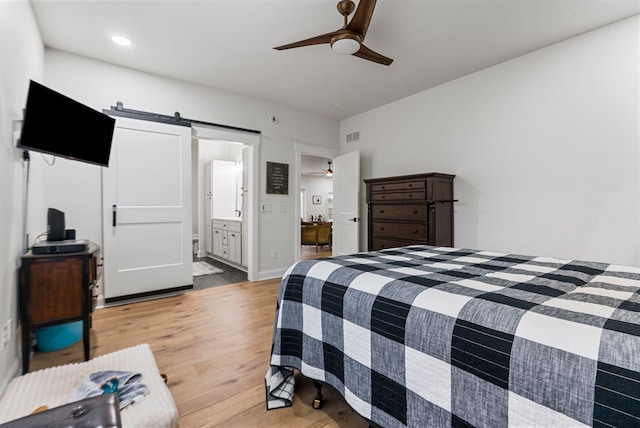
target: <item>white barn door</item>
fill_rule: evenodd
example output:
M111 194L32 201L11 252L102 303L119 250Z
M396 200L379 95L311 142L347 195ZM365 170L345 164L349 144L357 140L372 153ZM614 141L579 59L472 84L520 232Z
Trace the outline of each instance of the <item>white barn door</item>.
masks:
M106 301L120 300L127 297L139 297L192 287L191 170L191 127L126 118L116 117L116 121L109 168L103 169L103 226L104 290Z

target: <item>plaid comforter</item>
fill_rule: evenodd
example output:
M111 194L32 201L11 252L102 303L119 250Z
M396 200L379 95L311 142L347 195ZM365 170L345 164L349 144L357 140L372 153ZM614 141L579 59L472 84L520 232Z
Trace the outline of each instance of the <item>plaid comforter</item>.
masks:
M266 375L268 409L290 405L293 394L293 370L336 387L355 411L381 427L525 427L640 426L640 268L461 249L414 246L390 250L300 262L292 266L283 278L278 301L270 366Z

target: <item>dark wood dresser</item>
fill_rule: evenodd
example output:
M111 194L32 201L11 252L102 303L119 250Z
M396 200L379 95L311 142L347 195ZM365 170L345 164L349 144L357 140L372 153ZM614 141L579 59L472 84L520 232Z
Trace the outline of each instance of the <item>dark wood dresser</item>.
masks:
M382 178L366 179L366 197L368 208L368 250L372 251L389 248L418 244L440 246L453 246L453 182L455 175L436 173L419 174Z

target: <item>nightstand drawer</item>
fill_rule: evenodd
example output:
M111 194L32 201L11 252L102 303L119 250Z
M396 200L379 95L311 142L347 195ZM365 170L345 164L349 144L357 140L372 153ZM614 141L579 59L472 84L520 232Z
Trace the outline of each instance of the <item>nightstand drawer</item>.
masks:
M406 239L417 239L426 240L428 237L428 224L423 222L414 224L408 223L373 222L372 231L374 237L384 237Z

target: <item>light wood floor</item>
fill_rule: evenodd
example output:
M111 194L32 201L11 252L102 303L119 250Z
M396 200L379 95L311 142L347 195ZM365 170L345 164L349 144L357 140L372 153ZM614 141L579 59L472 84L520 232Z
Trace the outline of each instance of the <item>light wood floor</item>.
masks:
M331 388L323 388L324 406L316 411L310 406L315 393L311 381L298 375L293 407L266 411L264 377L268 368L279 279L226 285L189 292L183 295L97 310L94 314L91 335L91 356L94 357L141 343L149 343L160 371L168 376L168 386L178 407L180 428L206 427L367 427L368 423L348 407L340 395ZM82 361L82 346L80 342L62 350L46 353L36 353L31 360L31 370Z
M303 260L330 257L332 256L332 249L328 246L320 247L318 251L316 252L315 246L301 245L301 259Z

